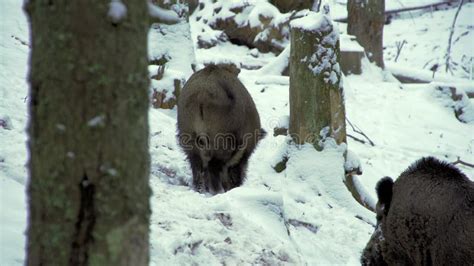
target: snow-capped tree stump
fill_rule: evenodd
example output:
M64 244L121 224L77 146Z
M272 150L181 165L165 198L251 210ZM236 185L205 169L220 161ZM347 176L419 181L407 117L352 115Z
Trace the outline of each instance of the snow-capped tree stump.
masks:
M329 16L310 12L307 16L291 21L290 80L290 118L289 133L297 144L312 143L317 150L322 150L324 138L332 137L338 144L346 141L345 111L339 59L340 54L338 29L333 26Z
M348 18L347 33L356 36L359 43L364 47L370 61L376 63L379 67L384 68L383 53L383 29L385 21L385 0L367 0L363 1L359 0L348 0L347 4Z

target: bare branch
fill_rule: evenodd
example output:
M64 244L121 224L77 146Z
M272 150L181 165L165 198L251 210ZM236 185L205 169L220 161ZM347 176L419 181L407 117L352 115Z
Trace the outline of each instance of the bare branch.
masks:
M358 127L353 125L347 117L346 120L351 127L354 132L359 134L366 138L371 146L375 146L374 142ZM357 141L360 141L360 139L357 139ZM351 137L355 139L352 135ZM348 133L347 136L350 136ZM365 142L366 141L362 142L365 143Z
M454 165L459 164L472 168L474 168L474 164L468 163L461 160L459 156L458 157L456 161L451 163L452 164Z
M446 72L448 72L448 71L452 73L452 71L450 67L451 53L452 42L452 38L454 34L455 29L455 25L458 15L460 12L461 8L464 3L465 0L461 0L459 4L458 8L455 14L451 28L448 42L448 46L446 54Z
M348 135L346 136L352 138L354 140L359 142L363 144L367 144L367 142L361 139L349 134L345 134Z
M407 43L406 40L401 41L403 42L398 42L397 40L396 44L397 48L397 53L395 58L394 61L397 62L399 56L404 45L405 44Z
M373 206L375 202L372 198L367 195L364 191L360 191L360 188L355 184L361 182L359 181L358 181L356 176L352 174L346 174L345 177L344 181L343 181L347 188L350 192L355 200L364 207L369 210L373 212L375 212L375 206Z

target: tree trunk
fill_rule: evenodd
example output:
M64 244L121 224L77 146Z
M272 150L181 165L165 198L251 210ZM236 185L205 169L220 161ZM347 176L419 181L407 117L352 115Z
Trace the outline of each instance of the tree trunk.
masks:
M346 141L345 118L345 111L339 63L340 52L338 34L331 21L326 15L312 13L307 16L291 22L290 82L290 125L289 132L296 143L301 144L308 142L313 144L318 151L323 149L321 141L328 137L334 138L338 144ZM310 27L313 23L317 28Z
M278 8L281 13L286 13L292 11L297 11L305 9L311 9L313 5L314 0L270 0L269 2L273 5Z
M351 35L355 35L360 44L364 47L371 62L375 62L379 67L384 68L383 55L383 28L385 21L385 17L384 13L385 9L385 0L348 0L347 4L348 18L347 32Z
M30 84L29 121L28 127L30 158L28 163L30 178L28 186L29 213L27 235L27 265L147 265L149 260L148 236L150 211L149 200L151 192L149 187L148 116L147 32L148 28L146 1L127 1L126 6L119 1L51 1L29 0L25 7L28 14L31 30Z

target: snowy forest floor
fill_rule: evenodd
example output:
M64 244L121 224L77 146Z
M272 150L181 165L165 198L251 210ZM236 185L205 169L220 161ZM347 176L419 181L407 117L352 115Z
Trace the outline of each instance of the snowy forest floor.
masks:
M298 148L290 145L284 136L272 137L273 127L279 125L289 113L287 77L263 76L256 70L242 70L239 77L252 95L260 114L263 128L269 132L251 157L246 181L243 186L216 196L203 195L193 191L188 185L191 179L190 169L176 141L176 109L164 110L150 109L150 151L152 158L150 184L153 190L151 232L151 265L226 264L259 264L358 265L360 254L372 233L375 216L354 201L343 184L342 150L333 146L320 153L307 145ZM393 79L391 74L363 61L363 74L346 76L344 83L347 118L361 129L376 143L374 147L348 139L348 148L359 157L364 173L358 178L370 195L375 198L374 184L383 176L397 177L405 168L420 157L430 155L452 162L459 157L468 162L474 162L474 124L460 123L446 100L429 84L402 84ZM25 166L27 160L26 135L28 86L26 80L29 48L28 25L19 0L0 0L2 7L0 18L0 119L7 122L6 128L0 128L0 265L22 265L24 261L25 232L27 212L25 189L27 182L27 172ZM407 41L398 59L398 65L417 69L430 68L431 64L442 63L451 23L456 9L450 9L395 20L384 28L385 62L393 64L397 41ZM263 66L276 57L272 54L261 54L244 47L225 43L213 48L196 50L197 61L231 61ZM474 25L471 15L474 11L474 4L466 3L459 16L454 39L460 37L453 47L453 59L460 61L473 57ZM285 172L277 173L272 168L285 154L290 158ZM474 179L474 169L460 166L470 179ZM455 78L467 78L466 74L458 71ZM356 135L348 125L348 133Z

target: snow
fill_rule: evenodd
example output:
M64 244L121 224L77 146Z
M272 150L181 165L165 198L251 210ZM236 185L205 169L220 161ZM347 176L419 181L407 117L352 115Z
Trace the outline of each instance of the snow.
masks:
M432 83L433 87L435 90L435 96L439 97L444 99L445 106L451 107L456 113L460 113L458 116L459 120L466 123L474 123L474 106L469 99L466 93L462 89L454 87L447 85Z
M256 27L261 25L261 18L270 20L280 15L280 13L278 9L270 3L261 1L263 2L261 3L256 5L249 14L248 17L248 22L250 27Z
M332 30L332 24L331 20L329 16L314 12L308 12L304 17L292 20L289 25L293 28L298 28L307 31L311 31L318 32L323 31L323 32Z
M364 52L364 48L355 40L355 36L350 35L346 34L341 34L340 37L340 47L341 51L347 51L360 52Z
M362 167L360 160L355 153L349 150L348 149L346 156L346 160L344 166L345 170L348 172L355 170L353 169L358 169L361 171L363 170Z
M343 79L347 117L375 143L374 147L349 139L347 145L337 146L330 138L326 139L324 151L318 152L310 145L295 146L286 136L273 136L273 127L289 125L289 78L281 75L288 56L278 56L231 44L224 40L209 49L195 49L185 43L190 39L196 42L195 33L207 27L191 16L191 38L185 34L186 23L151 29L149 35L149 59L168 54L172 59L167 65L164 78L156 86L168 86L166 80L176 77L186 79L192 72L190 63L195 54L197 66L212 62L233 62L242 67L239 77L253 98L259 112L263 128L269 133L259 144L250 160L245 183L240 187L216 196L200 194L190 189L191 169L176 141L176 109L167 110L149 109L151 169L150 184L153 190L150 243L151 265L225 264L359 265L360 254L374 229L375 215L358 204L344 186L344 153L347 149L346 168L362 167L363 174L355 178L355 186L367 200L375 199L375 183L384 176L395 178L413 162L423 156L430 155L452 162L458 157L467 162L474 163L474 123L462 123L454 115L452 99L435 88L453 84L466 95L472 90L473 84L461 70L454 71L454 76L435 74L435 84L399 84L388 71L384 71L364 60L362 75L349 75ZM25 189L27 182L26 163L28 159L26 141L28 90L26 79L29 48L28 26L19 0L1 0L0 17L0 119L7 121L8 129L0 128L0 265L23 265L25 258L25 236L27 213ZM443 56L447 31L455 10L448 9L406 19L397 19L385 27L385 56L388 70L392 70L394 45L396 41L408 40L396 64L400 71L409 72L431 68L426 62ZM453 45L453 59L459 63L463 57L472 57L472 21L470 17L474 4L466 3L459 16L454 39L461 38ZM338 8L342 0L328 0L333 16L345 15ZM387 1L387 7L399 2L406 5L425 3L429 0L408 1ZM283 172L277 174L273 167L285 158L289 159ZM474 169L457 165L473 181ZM104 164L102 170L112 175L121 174ZM461 98L465 106L474 103L472 99ZM235 1L222 1L222 5L237 5ZM347 126L348 133L363 138ZM76 156L69 150L65 155L71 159ZM211 18L213 9L204 9ZM160 30L166 32L166 37L157 35ZM58 130L68 130L62 125L57 125ZM99 115L91 120L103 121ZM150 72L156 72L157 66L150 68ZM264 2L248 0L249 4Z
M159 80L151 79L150 86L150 95L154 90L166 93L164 101L174 98L174 88L175 80L182 81L183 84L193 72L191 65L195 63L195 55L191 40L191 36L189 24L184 21L172 25L154 24L149 31L148 36L148 56L150 61L153 60L165 59L167 62L164 69L164 76ZM150 77L157 74L159 65L150 65L148 69Z
M405 63L398 63L386 62L386 69L395 75L402 75L411 78L415 80L419 80L426 83L434 81L437 82L456 83L467 84L473 84L473 82L468 80L464 79L457 78L443 73L435 73L433 78L433 72L415 67L411 67Z
M24 194L25 189L24 184L20 184L2 171L0 171L0 198L1 202L0 209L0 265L24 265L24 252L25 242L24 233L26 222L26 204Z
M397 10L403 8L409 8L414 7L443 2L447 2L444 0L397 0L395 1L385 1L385 10L388 11ZM338 15L333 17L334 19L347 18L347 10L346 6L347 0L327 0L326 2L330 3L333 13ZM415 12L406 12L411 15Z
M257 70L259 72L263 75L270 75L268 74L276 75L280 76L287 67L289 63L290 50L291 46L289 43L286 48L273 60L264 66Z
M101 114L102 115L97 115L97 116L89 120L87 123L89 127L96 127L105 125L105 115Z
M386 63L395 63L394 60L397 53L397 42L406 41L396 63L404 67L423 69L427 71L437 64L439 66L435 78L440 74L445 74L445 56L447 49L450 29L456 9L455 8L447 10L442 10L434 12L426 12L418 17L393 20L391 24L383 29L385 37L384 42L385 47L384 56ZM474 42L473 20L472 15L474 11L474 3L465 3L462 8L458 16L455 29L451 51L451 59L459 65L453 68L454 76L461 78L469 79L474 65L474 49L472 49Z
M291 28L299 29L304 32L309 32L306 34L314 34L315 38L321 38L318 44L316 42L314 49L315 51L309 58L305 56L302 60L308 67L314 75L318 75L322 74L324 77L324 81L333 85L338 84L341 74L339 64L337 61L337 56L335 51L337 43L339 40L339 31L336 25L334 26L329 16L321 13L308 12L304 17L292 20L290 23Z
M164 9L152 3L151 1L147 1L148 7L148 11L150 16L157 19L162 22L169 24L176 23L180 21L180 18L176 12L170 10Z
M117 23L121 21L125 18L127 13L127 9L125 5L120 1L122 0L111 0L111 2L109 4L109 9L107 14L110 19L111 19L113 23Z

